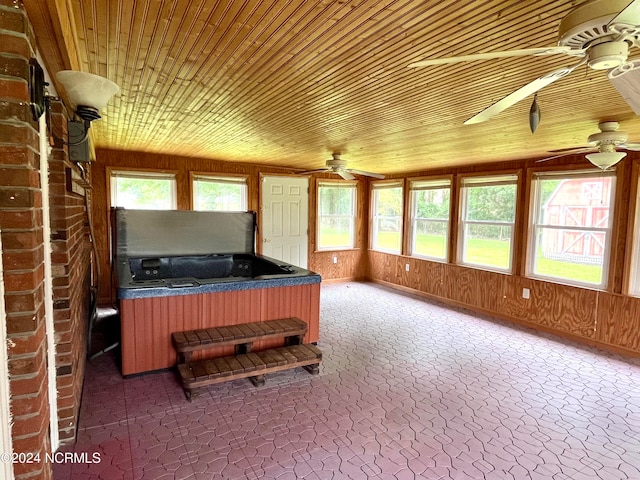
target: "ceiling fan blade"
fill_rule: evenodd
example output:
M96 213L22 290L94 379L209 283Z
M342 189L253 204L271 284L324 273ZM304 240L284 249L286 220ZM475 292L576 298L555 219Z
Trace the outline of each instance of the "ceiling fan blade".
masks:
M566 154L579 153L583 151L591 150L595 147L583 146L581 147L572 147L559 149L549 150L548 153Z
M338 170L334 172L336 173L346 180L354 180L355 178L356 177L347 171L343 170Z
M329 173L333 170L327 168L324 168L320 169L310 170L297 172L295 173L299 174L304 174L323 173Z
M626 144L619 145L619 147L627 150L634 151L640 151L640 143L624 143Z
M384 179L385 177L384 175L365 171L354 169L348 169L348 172L359 175L369 176L375 178L380 179Z
M413 68L426 66L447 64L461 62L486 60L509 57L524 56L540 56L554 54L563 54L568 52L572 49L570 47L556 46L549 47L493 52L451 57L429 59L415 62L408 65L409 68Z
M631 108L636 115L640 115L640 58L627 63L621 67L615 68L609 71L608 76L609 80Z
M557 80L568 75L576 68L586 63L586 59L584 59L574 66L562 68L554 71L548 74L538 78L526 85L506 96L497 102L470 118L463 122L465 125L479 123L487 120L506 109Z
M554 159L576 154L587 153L598 151L598 147L591 147L587 148L583 148L566 151L558 155L553 156L542 159L535 161L538 163L549 161Z
M633 0L619 13L609 22L607 26L618 24L631 25L638 25L638 19L640 19L640 0Z

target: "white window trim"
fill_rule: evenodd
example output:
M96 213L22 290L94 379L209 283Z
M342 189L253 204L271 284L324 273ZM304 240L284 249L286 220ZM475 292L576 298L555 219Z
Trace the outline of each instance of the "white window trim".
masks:
M512 273L513 265L515 226L517 215L518 179L518 174L514 173L505 174L462 177L460 185L460 210L458 224L457 263L464 266L490 271L502 273ZM466 262L464 260L464 253L466 238L466 226L472 224L504 227L502 226L511 226L508 268L501 268L490 265ZM514 222L488 221L473 221L465 220L467 212L467 195L465 189L467 187L477 187L498 186L501 185L516 185Z
M449 250L451 223L452 182L448 177L442 179L414 180L410 181L410 233L410 250L409 254L411 257L424 259L439 262L447 262L449 257ZM446 225L445 234L445 252L444 257L440 257L421 254L414 252L415 248L416 219L416 202L414 193L426 190L440 190L443 189L449 189L449 216L448 220L438 219L421 218L420 220L431 223L443 223Z
M171 210L177 210L177 182L175 173L138 170L120 170L114 169L109 172L110 198L110 207L116 206L116 178L123 178L154 179L163 179L172 180L171 185L171 196L172 203Z
M356 226L357 194L357 182L332 181L329 180L325 181L319 181L317 187L317 203L316 207L317 213L316 230L317 246L316 244L317 251L326 251L349 250L354 249L356 245ZM350 245L340 246L320 246L320 219L323 217L332 217L337 218L350 217L351 221L350 236ZM350 189L352 193L351 216L343 215L321 215L320 210L320 190L322 187Z
M371 227L371 249L379 252L400 255L402 254L403 235L404 225L404 186L402 181L394 181L376 182L372 183L371 192L371 214L370 218L372 223ZM400 245L399 250L385 249L376 245L377 234L377 230L374 228L377 222L377 206L375 202L375 190L391 189L393 188L401 188L402 206L400 217Z
M197 174L193 174L191 179L192 199L192 209L198 211L204 211L196 208L197 188L197 182L199 181L215 183L223 183L240 185L244 187L244 196L242 200L241 211L247 211L249 198L248 187L248 180L246 176L231 176L211 174Z
M581 171L546 172L534 174L531 192L531 215L529 223L530 230L527 248L526 277L532 278L565 285L569 285L588 288L605 289L608 284L609 271L611 252L611 245L614 215L616 176L614 171L591 170ZM540 194L540 183L536 180L545 178L549 179L555 176L563 180L568 180L577 178L602 177L611 177L611 184L609 195L608 227L581 227L538 224L541 206L537 200ZM605 234L605 241L602 268L602 280L600 284L539 274L534 273L537 247L537 237L539 228L566 230L571 230L583 232L600 232Z

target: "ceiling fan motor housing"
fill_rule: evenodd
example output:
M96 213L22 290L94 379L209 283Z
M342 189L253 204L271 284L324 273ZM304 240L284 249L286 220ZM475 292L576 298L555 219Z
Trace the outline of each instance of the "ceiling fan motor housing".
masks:
M627 133L617 131L619 126L618 122L601 122L599 125L601 132L589 136L588 141L590 144L599 145L604 151L608 149L612 150L615 146L625 144L628 138Z
M621 66L627 61L629 45L628 41L632 42L638 39L637 33L628 33L627 41L619 39L621 30L632 32L638 29L634 26L619 25L617 29L615 25L609 26L609 22L615 18L628 4L630 0L593 0L582 3L572 10L562 20L559 27L559 36L558 45L566 46L578 51L588 48L588 63L591 68L598 70L605 70Z
M589 57L588 64L592 69L599 70L608 70L622 65L627 61L629 45L624 41L607 41L605 42L596 44L591 46L588 53Z
M333 158L326 161L326 166L330 168L335 170L339 169L343 169L347 166L347 161L340 158L339 154L332 154Z

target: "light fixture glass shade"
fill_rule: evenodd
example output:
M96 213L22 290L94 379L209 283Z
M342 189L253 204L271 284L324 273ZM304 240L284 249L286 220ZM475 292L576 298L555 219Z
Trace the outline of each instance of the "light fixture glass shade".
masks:
M63 86L68 96L69 100L74 107L81 106L85 106L93 108L98 111L105 107L111 98L120 91L118 85L111 81L103 77L89 73L76 71L67 70L57 72L56 77Z
M616 164L626 156L626 152L602 152L594 153L586 155L586 157L591 163L600 168L604 170Z

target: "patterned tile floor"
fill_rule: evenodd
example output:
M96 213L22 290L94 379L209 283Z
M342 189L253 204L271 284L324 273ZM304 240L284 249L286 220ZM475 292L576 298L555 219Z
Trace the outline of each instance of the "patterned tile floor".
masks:
M321 342L324 358L319 375L311 376L302 369L270 375L264 387L256 388L246 379L210 387L189 404L171 371L122 380L112 355L105 355L88 364L75 453L100 453L100 463L57 464L54 479L352 479L486 479L535 480L640 479L640 361L628 360L515 326L466 313L368 283L324 284L321 295Z

